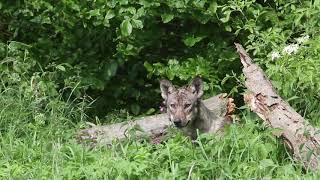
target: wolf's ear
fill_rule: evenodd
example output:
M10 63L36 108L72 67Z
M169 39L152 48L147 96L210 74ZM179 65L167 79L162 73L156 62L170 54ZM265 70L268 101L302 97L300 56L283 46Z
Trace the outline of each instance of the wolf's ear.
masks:
M160 82L161 96L164 97L162 98L166 100L169 94L171 94L175 89L175 88L170 81L166 80L167 79L164 79L160 80Z
M196 79L195 77L189 85L190 89L191 88L192 93L193 93L198 97L196 98L201 98L201 97L203 94L203 82L201 78L199 77L196 77Z

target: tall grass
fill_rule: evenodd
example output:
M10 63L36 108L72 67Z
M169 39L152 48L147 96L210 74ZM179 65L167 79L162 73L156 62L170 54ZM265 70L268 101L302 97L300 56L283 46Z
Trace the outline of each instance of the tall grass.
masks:
M259 124L256 117L244 112L241 123L227 128L223 139L212 135L202 135L195 143L180 134L172 134L170 138L160 144L151 144L147 139L139 141L129 140L122 142L116 142L110 147L99 146L93 148L76 142L75 133L83 126L86 119L81 109L85 107L82 103L76 105L64 102L58 99L51 99L46 106L39 108L39 104L35 98L25 96L18 90L9 88L1 92L0 101L1 108L0 115L0 179L7 179L214 179L260 179L264 178L271 179L276 177L286 179L290 178L297 179L314 175L303 171L300 165L295 163L283 145L272 134L272 130L266 128L263 124Z

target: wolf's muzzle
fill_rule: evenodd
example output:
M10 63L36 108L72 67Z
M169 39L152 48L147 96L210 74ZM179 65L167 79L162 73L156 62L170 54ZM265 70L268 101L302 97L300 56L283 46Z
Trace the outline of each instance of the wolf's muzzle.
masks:
M179 128L183 126L182 125L181 121L174 121L174 125Z

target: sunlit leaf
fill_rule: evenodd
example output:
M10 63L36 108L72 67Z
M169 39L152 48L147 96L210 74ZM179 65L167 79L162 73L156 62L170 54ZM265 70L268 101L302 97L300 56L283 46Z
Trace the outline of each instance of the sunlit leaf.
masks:
M162 21L163 23L167 23L171 21L174 17L174 15L172 14L163 14L161 15Z
M191 47L195 45L195 44L199 42L206 37L204 36L200 36L196 37L193 35L191 36L187 36L187 37L183 39L184 44L187 46Z
M130 22L131 21L127 19L123 21L120 26L121 32L123 36L127 36L131 34L132 32L132 26Z

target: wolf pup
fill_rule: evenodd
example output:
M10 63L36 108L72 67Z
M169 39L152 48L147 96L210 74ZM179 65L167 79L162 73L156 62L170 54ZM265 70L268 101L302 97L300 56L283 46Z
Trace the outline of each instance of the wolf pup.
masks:
M201 79L197 76L190 84L177 88L172 85L170 81L164 79L160 81L161 94L164 100L165 104L167 108L167 112L169 120L178 128L182 130L184 134L191 137L192 139L196 139L197 135L197 129L201 132L214 132L218 129L224 125L215 121L218 117L206 107L200 98L203 94L203 83Z

